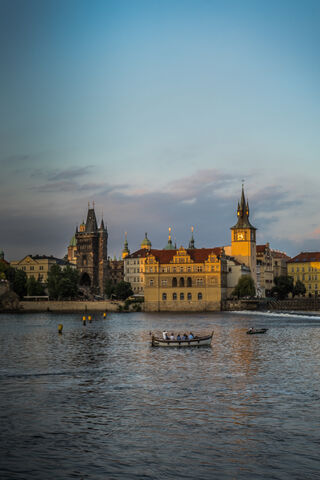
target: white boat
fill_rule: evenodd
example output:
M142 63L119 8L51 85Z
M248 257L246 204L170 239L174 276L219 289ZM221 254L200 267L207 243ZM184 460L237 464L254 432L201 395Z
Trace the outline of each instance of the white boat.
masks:
M159 338L152 335L151 345L155 347L191 347L210 346L212 341L213 331L210 335L202 336L197 336L190 340L164 340L163 338Z

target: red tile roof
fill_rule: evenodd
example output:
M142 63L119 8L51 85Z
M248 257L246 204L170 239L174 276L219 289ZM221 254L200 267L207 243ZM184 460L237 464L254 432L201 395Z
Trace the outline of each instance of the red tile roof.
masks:
M163 250L153 249L149 250L145 249L141 249L126 257L129 258L144 258L152 254L158 260L160 264L167 264L171 262L176 254L178 250ZM195 263L204 263L212 253L218 256L222 253L222 247L215 247L213 248L187 249L186 250L187 253Z
M320 262L320 252L302 252L287 262L289 263L308 262Z

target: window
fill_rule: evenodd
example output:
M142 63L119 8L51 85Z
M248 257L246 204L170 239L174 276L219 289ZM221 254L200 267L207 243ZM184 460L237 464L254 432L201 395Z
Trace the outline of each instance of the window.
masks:
M190 272L191 272L191 267L189 267L191 266L187 267L187 271Z
M177 294L175 293L173 293L172 297L174 301L177 300Z
M192 294L189 292L187 295L187 299L190 300L192 300Z
M180 294L180 300L184 300L184 294L182 291Z
M184 279L182 276L179 280L179 285L180 287L184 287Z
M30 266L30 270L33 271L34 270L34 266Z
M191 277L188 277L187 280L187 287L191 287L192 285L192 281Z
M45 267L41 266L40 265L39 270L43 270L44 268Z
M152 279L150 279L149 284L151 286L155 285L154 284L154 280Z
M203 279L201 278L197 278L196 280L196 284L199 285L203 285Z
M168 294L164 293L162 295L162 300L165 301L167 300L167 295Z
M161 283L162 286L167 286L167 280L162 280Z
M177 287L177 279L175 276L172 280L172 287Z
M202 300L202 294L200 291L198 294L198 300Z
M198 272L202 272L202 266L198 266L197 269Z

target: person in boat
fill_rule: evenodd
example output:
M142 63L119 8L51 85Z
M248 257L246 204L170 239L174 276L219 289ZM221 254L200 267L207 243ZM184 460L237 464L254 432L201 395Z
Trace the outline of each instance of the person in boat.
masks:
M194 336L191 331L188 336L188 340L190 340L194 339Z
M173 332L170 336L170 340L175 340L175 337Z
M177 336L177 341L181 341L181 339L180 332Z
M163 331L162 336L163 334L163 339L165 340L169 340L168 333L167 331Z
M188 338L185 332L182 337L182 340L187 340Z

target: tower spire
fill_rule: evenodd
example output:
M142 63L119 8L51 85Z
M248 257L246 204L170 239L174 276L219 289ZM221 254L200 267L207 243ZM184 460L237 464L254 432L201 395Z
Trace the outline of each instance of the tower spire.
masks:
M194 228L192 225L191 230L191 238L189 244L189 249L193 249L195 248L194 235L193 237Z

